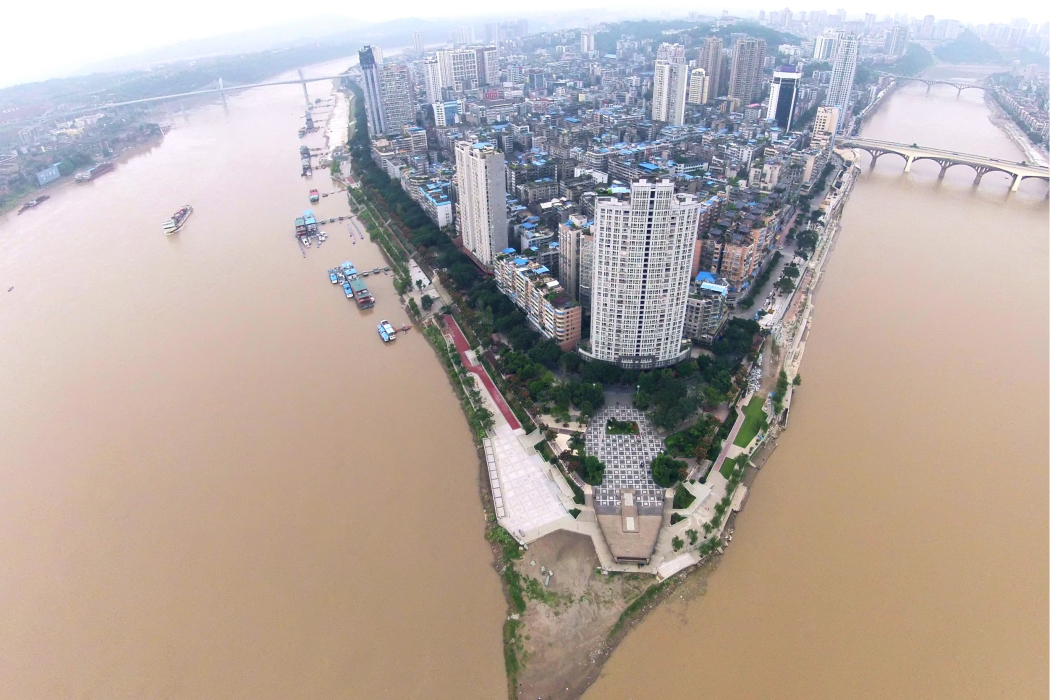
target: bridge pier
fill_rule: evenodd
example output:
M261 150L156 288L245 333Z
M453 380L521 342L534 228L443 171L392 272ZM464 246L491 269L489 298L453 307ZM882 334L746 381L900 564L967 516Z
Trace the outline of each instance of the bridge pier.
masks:
M218 80L219 88L219 92L224 108L227 108L227 103L223 85L223 81L221 77Z
M1021 181L1025 178L1019 173L1015 173L1013 176L1013 181L1010 190L1012 192L1018 191Z
M306 104L308 107L310 104L310 99L308 94L306 82L304 76L302 69L298 69L298 73L302 87Z
M977 187L981 182L982 178L986 171L978 170L977 169L977 173L973 183Z
M947 162L941 162L940 165L941 166L939 174L938 179L943 179L945 175L948 168L950 167L951 163Z
M906 157L906 162L905 167L903 173L909 173L915 156L910 155Z

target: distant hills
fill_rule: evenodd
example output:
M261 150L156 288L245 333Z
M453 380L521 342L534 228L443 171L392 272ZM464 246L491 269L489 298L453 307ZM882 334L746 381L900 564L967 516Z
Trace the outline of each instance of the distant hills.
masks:
M935 49L934 53L940 59L947 62L957 64L994 64L1002 62L1003 58L999 52L989 44L982 40L969 30L964 30L962 34L954 40Z

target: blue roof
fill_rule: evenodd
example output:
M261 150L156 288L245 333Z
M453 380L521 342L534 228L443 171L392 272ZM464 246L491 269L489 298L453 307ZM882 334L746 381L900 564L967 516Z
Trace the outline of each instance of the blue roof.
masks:
M534 270L536 274L543 274L549 272L549 269L545 267L541 266L542 267L539 267Z
M527 265L528 259L523 257L519 257L514 259L514 264L519 267Z
M716 275L710 272L702 271L697 274L695 281L698 283L707 282L715 282L717 279Z
M502 253L507 254L512 254L516 252L516 249L512 247L509 247L502 250Z
M535 223L527 222L523 224L522 223L522 227L526 229L533 229L537 226L536 225Z

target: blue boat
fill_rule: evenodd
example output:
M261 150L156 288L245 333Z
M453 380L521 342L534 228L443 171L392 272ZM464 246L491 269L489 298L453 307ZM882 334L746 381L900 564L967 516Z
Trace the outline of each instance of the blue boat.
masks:
M330 280L332 284L337 284L339 281L337 273L333 270L329 271Z
M357 270L352 263L353 262L347 261L342 263L341 267L343 274L348 276L357 274Z
M390 337L386 330L384 329L383 324L379 324L377 327L378 332L380 336L384 342L390 342Z
M343 285L344 292L347 298L353 298L354 293L349 282L344 282Z

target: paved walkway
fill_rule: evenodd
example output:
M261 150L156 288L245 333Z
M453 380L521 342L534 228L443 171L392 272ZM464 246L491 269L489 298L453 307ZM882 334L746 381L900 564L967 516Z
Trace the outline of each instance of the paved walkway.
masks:
M470 349L469 344L454 318L447 314L444 319L452 337L456 348L459 353L463 366L478 377L489 393L492 399L512 429L520 429L521 425L483 366L473 364L468 357L467 353Z
M713 474L720 471L722 465L727 457L729 451L734 445L735 440L744 423L746 417L743 409L747 404L745 400L736 404L737 416L733 428L723 444L721 452L710 470L709 474ZM749 400L751 395L749 394L744 398Z

